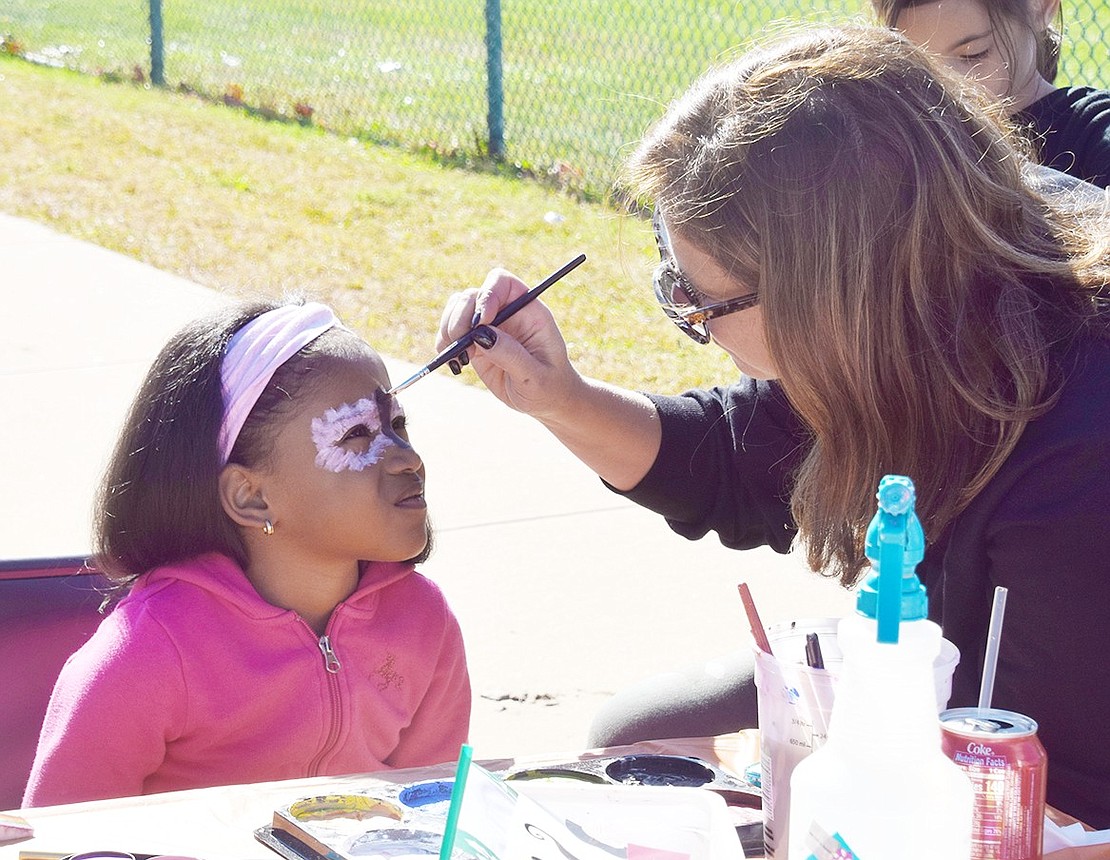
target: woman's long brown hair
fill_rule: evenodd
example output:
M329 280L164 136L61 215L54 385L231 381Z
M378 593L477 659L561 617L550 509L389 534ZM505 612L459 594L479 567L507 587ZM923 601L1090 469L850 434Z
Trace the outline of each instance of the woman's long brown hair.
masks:
M1110 275L1106 211L1063 214L1022 181L1030 162L983 99L897 34L879 28L848 26L796 35L706 76L648 134L629 165L633 187L665 210L671 226L760 296L767 341L784 390L812 433L812 445L796 476L791 506L812 567L851 585L864 565L863 540L878 480L887 473L910 474L917 486L917 510L931 540L976 496L1009 456L1028 422L1051 407L1061 381L1051 354L1056 346L1100 318Z

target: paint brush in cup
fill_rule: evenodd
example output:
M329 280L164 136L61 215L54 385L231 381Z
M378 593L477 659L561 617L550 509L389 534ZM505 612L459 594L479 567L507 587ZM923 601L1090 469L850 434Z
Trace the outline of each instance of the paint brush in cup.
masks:
M806 663L810 668L823 669L825 668L823 657L818 634L815 632L806 633L806 643L805 647Z
M494 326L500 325L537 298L540 294L586 260L585 254L580 254L540 283L502 308L490 323ZM393 395L405 389L443 365L456 358L474 343L475 327L463 335L439 353L427 364L407 379L390 389L386 394Z
M767 654L773 654L765 629L760 619L747 583L739 583L738 588L750 626L752 635L758 647Z

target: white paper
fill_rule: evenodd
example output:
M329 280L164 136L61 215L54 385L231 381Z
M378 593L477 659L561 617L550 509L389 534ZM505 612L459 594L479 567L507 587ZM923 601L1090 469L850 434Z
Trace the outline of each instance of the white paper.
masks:
M1062 827L1046 817L1044 824L1043 853L1048 853L1070 847L1078 847L1103 844L1110 844L1110 830L1090 831L1085 830L1081 824L1076 823Z
M744 853L722 796L700 788L659 786L598 785L568 780L524 781L511 786L477 765L470 765L456 832L455 853L482 858L526 857L541 860L610 860L622 856L633 860L742 860Z

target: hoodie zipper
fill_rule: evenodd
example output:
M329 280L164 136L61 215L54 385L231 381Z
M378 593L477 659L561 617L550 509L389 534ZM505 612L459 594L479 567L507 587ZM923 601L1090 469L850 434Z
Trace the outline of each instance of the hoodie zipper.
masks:
M330 638L326 633L318 640L318 645L324 657L325 665L326 670L331 674L338 674L341 665L332 648Z
M341 668L341 664L334 652L330 637L325 634L319 637L317 644L324 660L324 667L327 673L326 680L331 705L329 730L325 742L311 763L309 775L319 776L322 763L334 748L339 738L341 726L341 707L339 681L338 675Z

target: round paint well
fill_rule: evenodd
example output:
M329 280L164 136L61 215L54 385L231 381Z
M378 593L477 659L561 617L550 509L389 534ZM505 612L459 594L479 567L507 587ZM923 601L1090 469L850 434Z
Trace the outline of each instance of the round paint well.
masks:
M453 787L453 780L435 780L416 783L407 786L400 791L398 798L401 803L411 808L418 808L441 802L450 801Z
M617 759L606 766L605 771L608 776L619 783L635 785L664 786L681 786L698 787L713 782L715 775L706 765L696 759L679 756L651 755L632 755Z

